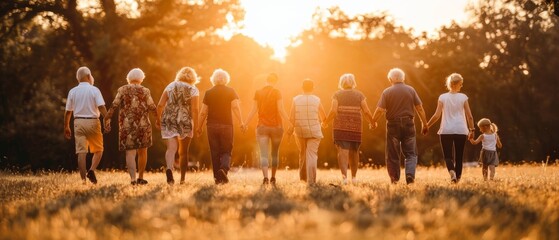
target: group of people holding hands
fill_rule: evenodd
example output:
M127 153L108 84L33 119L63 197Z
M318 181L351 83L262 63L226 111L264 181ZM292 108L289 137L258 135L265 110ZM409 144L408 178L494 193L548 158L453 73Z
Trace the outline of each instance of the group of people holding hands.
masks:
M216 184L228 183L233 145L233 117L237 119L243 132L247 131L249 122L257 115L256 139L260 150L260 164L263 175L263 184L275 184L277 169L279 165L279 147L285 135L295 135L299 151L299 171L300 179L310 184L316 183L318 150L323 135L322 130L332 122L334 144L337 150L337 158L342 176L341 184L349 184L348 167L351 173L351 183L357 183L357 170L359 166L359 150L362 136L363 116L369 121L369 127L374 130L378 127L377 121L384 114L386 118L386 164L391 183L397 183L400 179L400 155L405 156L405 179L407 184L414 183L417 161L416 129L413 116L418 115L422 125L422 133L426 135L431 127L441 118L439 133L444 159L452 182L457 183L461 178L464 145L468 139L472 144L482 143L481 161L484 179L493 179L499 161L496 147L502 147L496 125L486 118L481 119L477 124L482 134L474 141L474 122L466 95L460 92L463 85L463 77L455 72L446 78L447 93L440 95L436 111L428 122L420 99L414 88L404 83L405 73L397 67L389 71L388 76L391 86L384 90L374 112L370 111L364 94L355 89L357 84L353 74L343 74L339 80L339 90L333 95L330 112L326 113L319 97L313 94L314 82L306 78L302 83L302 93L294 97L289 112L285 112L281 91L275 87L279 77L272 73L267 78L265 86L255 92L253 106L245 122L242 117L239 97L234 89L227 86L230 81L230 74L221 69L215 70L210 78L213 87L206 91L200 105L200 93L196 85L200 81L194 69L187 67L180 68L173 82L168 84L156 105L151 96L149 89L141 85L146 75L140 68L133 68L127 75L127 84L119 88L112 104L108 111L99 89L94 86L94 79L88 67L79 67L76 75L79 85L70 90L66 103L65 124L65 138L71 139L70 119L74 116L74 136L80 174L83 181L87 178L93 183L97 182L95 172L103 153L103 138L99 117L103 115L105 132L111 131L111 119L115 110L119 109L119 151L126 151L126 162L132 185L149 183L143 178L147 160L147 148L152 145L152 128L149 118L151 112L156 118L155 124L167 146L165 155L167 184L174 184L173 169L177 151L180 165L180 183L184 183L188 166L189 146L195 135L200 136L206 126L211 155L214 180ZM86 155L89 149L93 156L91 167L86 170ZM136 169L136 156L138 156L138 169Z

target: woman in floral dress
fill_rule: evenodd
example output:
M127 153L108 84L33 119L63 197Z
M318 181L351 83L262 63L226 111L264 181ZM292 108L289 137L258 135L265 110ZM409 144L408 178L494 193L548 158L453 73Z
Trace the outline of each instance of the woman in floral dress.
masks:
M178 149L180 163L181 175L180 184L184 183L185 179L185 174L188 167L188 155L189 147L198 123L198 115L199 109L198 105L199 99L199 91L195 86L199 81L196 72L191 67L183 67L177 74L174 81L169 84L165 89L161 97L156 110L161 118L157 120L156 125L161 128L162 138L167 140L167 148L165 156L167 166L166 175L168 184L173 184L174 180L172 172L175 156Z
M148 182L142 178L147 162L147 148L152 145L152 128L149 119L149 113L152 112L157 119L156 107L150 93L149 89L141 85L145 77L144 72L138 68L134 68L128 73L127 78L128 84L120 87L110 109L105 119L105 126L106 132L110 131L110 123L112 115L117 108L120 108L119 117L119 151L126 151L126 163L131 179L131 184L147 184ZM138 156L139 178L136 181L136 161L135 163L136 153Z

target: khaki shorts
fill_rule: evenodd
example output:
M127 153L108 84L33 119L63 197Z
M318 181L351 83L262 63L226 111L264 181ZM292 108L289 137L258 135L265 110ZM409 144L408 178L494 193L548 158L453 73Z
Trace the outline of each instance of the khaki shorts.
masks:
M103 136L101 130L101 125L99 119L74 119L74 133L75 139L76 153L87 153L89 147L89 151L92 153L103 151Z

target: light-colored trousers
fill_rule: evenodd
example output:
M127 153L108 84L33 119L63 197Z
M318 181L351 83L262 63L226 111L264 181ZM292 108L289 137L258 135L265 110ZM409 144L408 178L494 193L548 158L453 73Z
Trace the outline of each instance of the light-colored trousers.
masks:
M307 181L307 183L312 184L316 183L317 162L318 156L318 149L321 139L313 138L297 138L297 144L299 148L299 170L300 180Z

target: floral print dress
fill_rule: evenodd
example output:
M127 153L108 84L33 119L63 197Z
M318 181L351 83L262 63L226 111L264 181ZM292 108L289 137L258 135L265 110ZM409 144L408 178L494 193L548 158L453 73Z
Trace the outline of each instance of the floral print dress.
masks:
M168 100L162 114L161 129L163 139L167 139L175 137L182 139L186 137L193 138L193 127L191 107L191 99L196 96L199 96L199 92L197 88L185 82L178 81L174 81L167 86L165 90L168 95Z
M149 111L156 112L156 106L151 96L149 89L137 84L129 84L119 88L116 96L108 112L107 117L110 118L115 110L119 107L119 149L120 151L144 148L150 147L152 144L152 128L149 119Z

